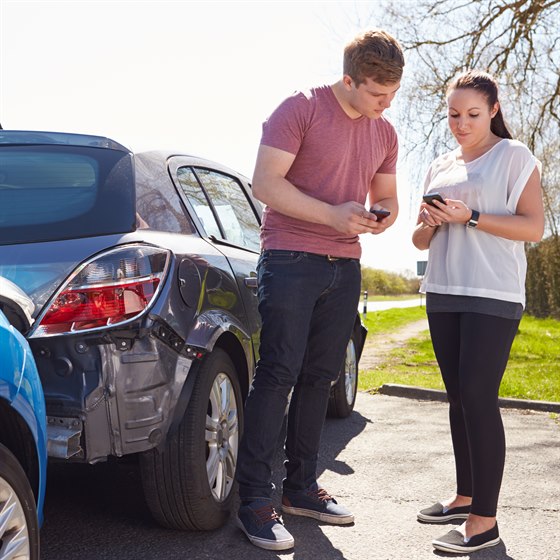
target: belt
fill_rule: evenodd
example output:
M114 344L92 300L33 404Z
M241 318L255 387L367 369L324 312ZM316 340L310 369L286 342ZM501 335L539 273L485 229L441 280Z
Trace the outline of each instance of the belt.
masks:
M333 262L341 260L348 260L348 258L342 257L336 257L332 255L315 253L303 251L304 252L302 252L304 256L326 259L330 262Z
M343 261L358 260L351 257L339 257L328 254L321 254L305 252L303 253L309 256L324 258L328 260L330 262Z
M330 255L316 255L318 256L326 258L329 262L344 261L359 261L359 259L351 257L337 257Z
M342 261L353 260L359 260L351 257L339 257L328 254L323 254L315 253L304 251L293 250L293 251L288 250L272 249L266 249L262 252L272 251L271 252L275 251L292 252L293 254L300 253L304 256L319 258L328 260L330 262Z
M329 262L333 262L341 260L353 260L349 257L338 257L328 254L321 254L305 252L306 255L311 256L323 258L326 258Z

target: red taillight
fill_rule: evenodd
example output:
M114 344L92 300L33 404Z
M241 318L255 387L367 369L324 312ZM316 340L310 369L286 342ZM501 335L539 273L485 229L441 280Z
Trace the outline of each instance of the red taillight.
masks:
M158 248L142 246L133 246L113 250L100 256L80 267L68 281L41 319L33 335L44 336L81 331L111 326L132 319L142 313L149 305L157 291L167 267L169 252Z

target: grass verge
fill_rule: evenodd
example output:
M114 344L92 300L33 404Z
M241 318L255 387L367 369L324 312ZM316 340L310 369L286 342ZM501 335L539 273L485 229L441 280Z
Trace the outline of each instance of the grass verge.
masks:
M398 301L413 300L421 298L419 292L414 294L387 295L378 295L368 294L368 302L385 301ZM360 303L363 304L363 295L360 299Z
M541 319L525 316L522 320L512 348L509 362L500 389L500 396L506 397L560 402L560 322L553 319ZM359 390L374 391L386 383L393 383L439 389L444 388L432 348L428 330L416 338L410 339L406 345L391 352L386 363L375 369L360 372ZM375 333L388 332L395 330L407 323L421 318L425 312L424 308L395 309L378 312L367 318L366 327L371 322Z
M397 308L381 311L368 311L366 318L363 322L368 330L368 336L395 331L409 323L419 320L426 317L425 307L416 306L405 308Z

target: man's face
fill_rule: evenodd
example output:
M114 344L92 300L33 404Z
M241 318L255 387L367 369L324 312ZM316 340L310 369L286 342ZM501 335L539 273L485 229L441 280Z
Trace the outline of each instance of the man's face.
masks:
M380 117L384 111L390 107L392 101L400 87L400 82L393 82L382 85L367 77L364 82L357 86L349 76L344 76L344 82L349 92L349 96L348 101L351 107L358 113L371 119L376 119Z

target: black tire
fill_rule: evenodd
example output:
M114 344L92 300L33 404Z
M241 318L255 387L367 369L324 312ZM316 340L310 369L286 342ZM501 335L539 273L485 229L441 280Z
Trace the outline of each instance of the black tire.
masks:
M13 454L4 446L0 443L0 560L17 557L16 550L20 553L22 558L28 558L32 560L39 560L39 530L35 499L28 479L23 469ZM21 541L18 548L7 551L8 547L15 545L16 537Z
M336 382L331 388L331 394L329 400L327 414L329 417L340 418L347 418L353 411L357 393L358 377L358 353L357 348L356 333L353 333L346 350L345 359L338 378Z
M179 428L167 441L162 451L151 450L140 455L140 461L142 480L147 503L156 521L164 527L182 530L213 530L223 525L228 517L235 494L235 478L239 441L243 426L243 403L237 372L229 356L222 349L216 349L205 358L198 371L191 372L197 376L191 398ZM226 394L229 398L224 411L218 401ZM211 464L215 466L212 477L208 474L207 467Z

